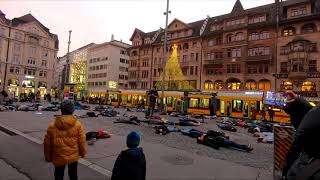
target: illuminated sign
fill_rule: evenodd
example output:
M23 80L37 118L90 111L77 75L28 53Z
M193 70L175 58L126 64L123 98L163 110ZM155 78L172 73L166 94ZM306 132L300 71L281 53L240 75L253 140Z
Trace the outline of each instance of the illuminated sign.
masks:
M115 81L109 81L109 88L117 88L118 83Z
M248 91L250 92L245 92L246 95L262 95L264 93L262 92L252 92Z
M34 79L34 76L32 76L26 75L25 78L30 79Z

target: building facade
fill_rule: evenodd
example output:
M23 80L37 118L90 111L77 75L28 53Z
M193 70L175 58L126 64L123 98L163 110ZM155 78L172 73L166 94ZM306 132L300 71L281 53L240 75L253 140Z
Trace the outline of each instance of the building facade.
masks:
M174 56L174 47L177 47L177 58L183 75L173 79L165 79L165 81L178 81L178 85L170 90L203 90L207 91L228 90L283 90L290 89L307 92L320 90L319 72L320 67L316 64L320 63L318 50L320 39L320 23L319 19L320 9L320 2L316 0L300 0L278 1L274 3L245 10L240 1L236 1L231 13L215 17L210 17L196 22L188 23L175 19L168 25L168 46L167 50L168 60ZM164 30L162 29L147 33L136 28L131 38L132 46L129 51L129 89L149 89L154 85L158 85L162 79L164 52L163 48Z
M131 46L127 44L116 40L111 39L111 41L106 43L98 44L90 48L88 54L88 79L87 84L88 90L91 95L96 96L103 94L110 90L126 89L128 86L128 61L129 57L127 53L127 49Z
M10 20L5 17L5 14L0 11L0 79L1 89L9 90L18 96L22 93L40 92L42 96L47 93L56 88L56 85L54 79L55 69L57 61L57 54L59 43L57 35L51 33L49 29L42 24L30 14L29 14Z
M70 84L74 84L74 90L78 99L86 95L87 93L87 85L86 87L87 79L88 65L87 63L88 59L89 49L95 45L94 43L91 43L70 52L69 55L67 54L59 58L58 59L58 63L56 76L57 82L59 85L59 89L63 89L64 85L70 83ZM69 59L69 63L67 63L68 58Z

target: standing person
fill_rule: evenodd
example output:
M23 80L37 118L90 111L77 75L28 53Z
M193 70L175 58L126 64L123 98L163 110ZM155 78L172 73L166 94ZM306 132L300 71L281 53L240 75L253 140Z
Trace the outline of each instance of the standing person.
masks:
M148 111L152 110L151 111L151 114L149 115L153 116L154 111L157 100L157 99L159 96L155 86L153 86L153 87L148 93L148 101L149 99L148 107Z
M252 120L256 120L256 111L254 107L251 107L252 119Z
M58 97L57 91L55 94L55 101L57 101Z
M269 107L268 112L270 118L270 122L273 122L274 112L272 108L273 107Z
M82 100L82 104L86 103L85 102L85 97L83 95L81 99Z
M266 114L265 107L262 107L261 111L262 119L260 120L265 121L266 119Z
M228 103L227 106L227 117L230 117L230 109L231 111L230 103Z
M113 168L111 180L145 180L146 178L146 163L145 156L141 147L138 147L140 143L140 135L136 132L130 132L127 137L127 141L126 142L128 149L121 152L119 156L118 156Z
M313 107L304 99L300 97L292 92L287 92L287 100L288 98L287 106L283 108L285 112L289 114L293 125L296 129L295 140L287 156L287 163L284 171L289 170L283 173L287 180L316 180L320 179L320 144L318 143L320 134L320 123L319 119L320 115L320 106Z
M64 170L66 165L68 165L68 174L70 180L78 180L77 170L77 166L80 156L84 158L87 152L86 147L86 141L85 130L79 121L72 115L75 109L74 104L71 100L64 100L61 104L61 111L62 115L56 117L54 122L50 124L47 130L44 141L44 150L45 160L48 162L52 162L55 167L54 174L56 180L64 180Z

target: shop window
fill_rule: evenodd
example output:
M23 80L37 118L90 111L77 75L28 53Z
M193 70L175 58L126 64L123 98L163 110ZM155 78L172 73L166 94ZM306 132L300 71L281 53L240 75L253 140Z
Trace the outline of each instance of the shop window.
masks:
M213 89L213 85L212 81L206 81L204 84L204 90L213 90L214 88Z
M256 82L253 80L249 80L251 81L247 81L245 84L246 91L247 90L256 90Z
M288 90L293 90L293 83L289 81L285 81L282 85L282 88L281 89L285 91Z
M166 105L168 106L172 106L173 104L173 97L166 97Z
M242 112L242 102L243 104L242 100L232 100L232 111L235 112Z
M308 81L305 82L304 81L301 87L301 91L315 91L316 90L316 86L315 83Z
M269 80L260 80L258 84L258 89L261 90L266 90L267 91L271 89L271 84Z
M223 88L223 82L221 81L215 81L214 84L214 89L217 90L222 90Z

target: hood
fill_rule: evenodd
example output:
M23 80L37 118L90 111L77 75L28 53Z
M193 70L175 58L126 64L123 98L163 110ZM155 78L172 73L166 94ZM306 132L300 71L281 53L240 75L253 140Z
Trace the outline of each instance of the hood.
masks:
M74 116L70 115L60 115L62 116L57 116L55 120L54 125L60 130L67 130L75 126L77 120Z
M142 148L134 147L136 148L131 148L122 152L123 156L124 156L130 161L139 161L143 158L144 154Z

